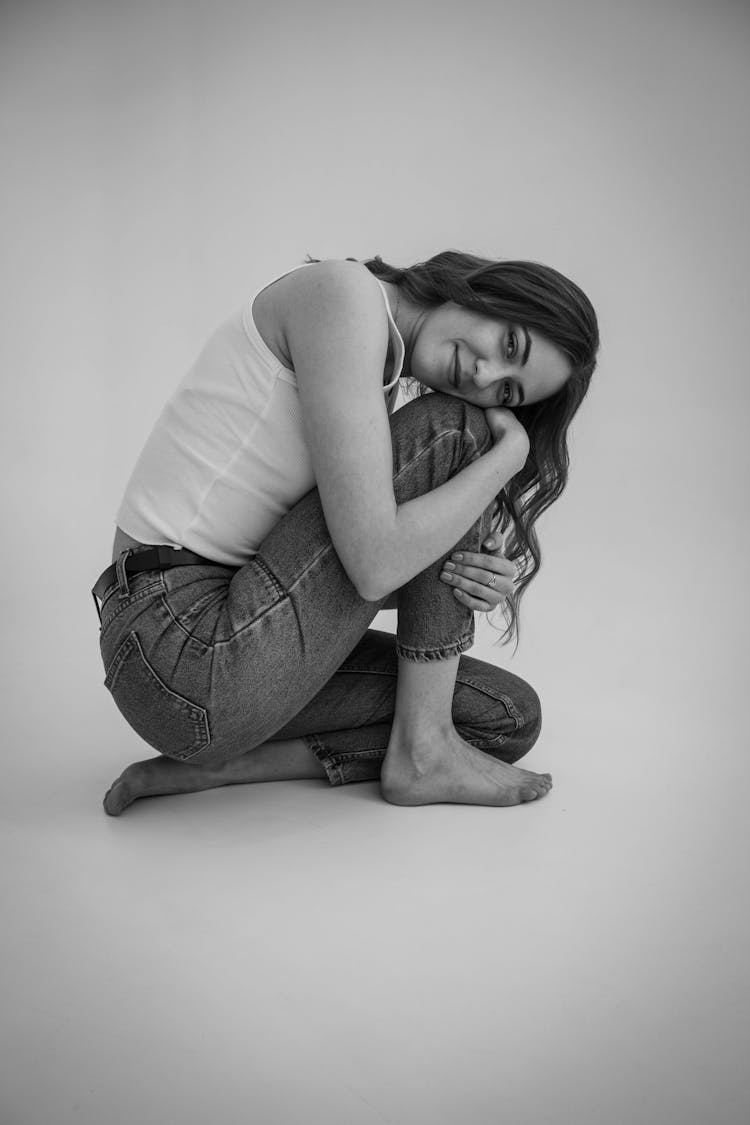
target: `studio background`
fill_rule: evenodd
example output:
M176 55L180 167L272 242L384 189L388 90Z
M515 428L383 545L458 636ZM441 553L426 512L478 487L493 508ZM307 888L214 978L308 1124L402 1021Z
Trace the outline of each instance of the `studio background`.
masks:
M0 8L2 271L3 725L0 1106L8 1125L143 1122L471 1122L739 1125L748 1119L747 846L747 379L750 10L732 0L418 3L47 2L15 0ZM579 282L597 307L603 339L598 372L572 431L569 491L538 524L545 561L525 600L517 655L480 618L473 655L507 665L535 685L544 703L544 734L524 765L554 773L555 790L536 807L393 809L370 784L335 791L315 782L237 788L138 804L118 821L103 816L100 797L125 764L151 753L124 724L103 687L91 585L109 561L115 511L133 463L162 405L214 326L263 281L306 257L373 256L404 265L447 248L548 262ZM395 630L395 613L374 623Z

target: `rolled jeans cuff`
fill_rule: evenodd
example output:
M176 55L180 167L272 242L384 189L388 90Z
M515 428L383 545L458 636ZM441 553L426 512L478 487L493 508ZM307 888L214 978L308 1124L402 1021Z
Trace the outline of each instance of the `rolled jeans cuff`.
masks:
M424 662L436 660L444 660L461 654L473 646L474 640L474 627L472 618L471 628L455 641L449 644L427 649L416 647L407 646L397 641L396 652L399 657L416 662Z

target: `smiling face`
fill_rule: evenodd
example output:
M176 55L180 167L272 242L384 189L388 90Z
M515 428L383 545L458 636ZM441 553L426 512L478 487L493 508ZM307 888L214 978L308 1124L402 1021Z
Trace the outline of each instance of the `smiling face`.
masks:
M560 390L570 376L572 363L563 353L535 330L522 325L493 319L452 303L447 303L436 308L426 310L415 322L407 340L410 360L410 374L420 382L434 390L460 397L481 407L500 406L512 407L539 402Z

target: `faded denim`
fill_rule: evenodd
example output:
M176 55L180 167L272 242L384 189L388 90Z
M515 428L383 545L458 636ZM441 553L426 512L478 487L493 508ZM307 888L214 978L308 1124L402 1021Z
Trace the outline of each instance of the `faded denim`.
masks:
M386 751L394 708L398 658L432 660L465 653L474 640L474 616L439 578L443 557L399 589L397 635L369 628L385 601L369 602L361 598L342 567L327 530L317 489L311 490L271 531L255 556L239 569L218 565L197 565L127 575L120 555L117 578L103 596L100 638L106 685L127 722L150 745L164 755L196 765L212 765L247 752L266 741L304 738L333 785L377 778ZM493 440L481 409L451 396L431 394L412 400L391 416L394 493L399 504L437 488L490 448ZM515 762L533 746L541 726L539 699L522 679L492 665L461 654L453 703L453 720L463 739L505 762ZM479 551L491 528L491 506L451 550Z

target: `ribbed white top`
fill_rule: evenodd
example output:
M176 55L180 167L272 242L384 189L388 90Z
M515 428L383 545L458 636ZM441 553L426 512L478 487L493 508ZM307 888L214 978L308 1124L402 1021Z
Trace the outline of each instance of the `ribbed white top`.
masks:
M139 542L183 547L223 564L240 567L254 553L270 530L316 482L303 427L295 372L281 364L260 336L251 313L255 295L293 270L288 270L259 287L243 307L216 330L161 412L137 461L116 516L117 525ZM381 283L393 346L394 376L384 387L388 412L393 412L405 351L404 342L393 320L385 290Z

